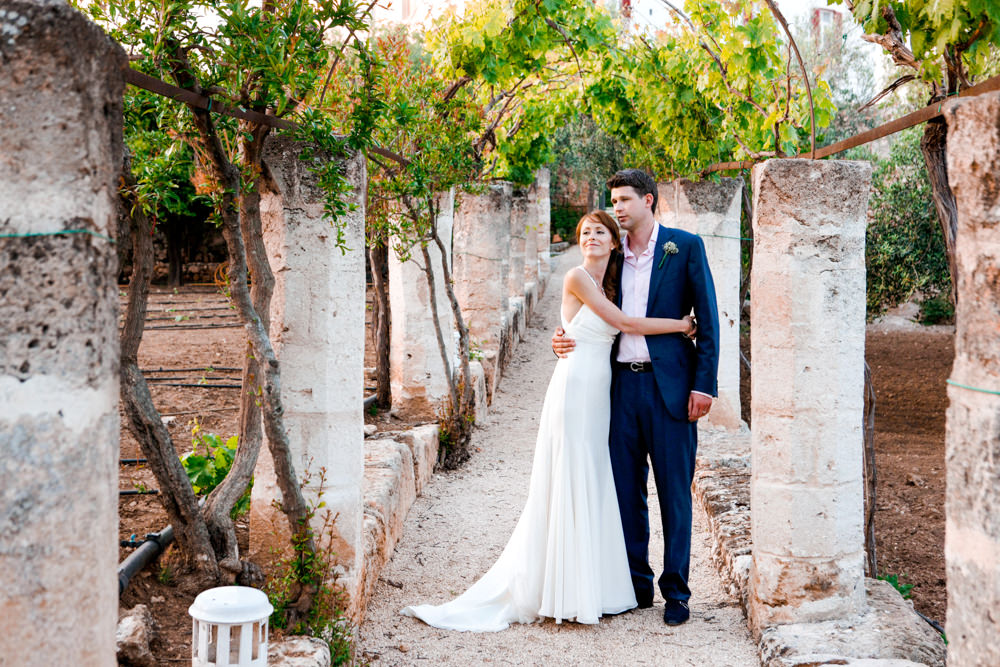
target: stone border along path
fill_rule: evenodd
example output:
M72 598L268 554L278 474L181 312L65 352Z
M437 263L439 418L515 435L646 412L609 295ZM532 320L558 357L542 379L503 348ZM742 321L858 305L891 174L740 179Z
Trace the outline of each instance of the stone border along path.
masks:
M394 555L382 573L357 636L357 655L375 665L602 665L606 664L693 665L700 667L741 667L761 664L738 602L727 593L711 561L711 540L699 502L695 506L691 583L693 592L691 621L673 629L662 622L662 601L658 596L653 608L602 619L598 626L547 622L512 626L501 633L466 633L438 630L397 612L407 604L443 602L461 593L492 565L508 539L525 501L541 404L556 360L548 342L557 320L562 278L567 269L581 262L576 246L564 255L553 258L553 275L534 313L524 341L516 349L491 408L491 414L473 433L474 456L460 471L436 474L412 507ZM650 478L651 559L654 563L662 560L662 541L655 492Z

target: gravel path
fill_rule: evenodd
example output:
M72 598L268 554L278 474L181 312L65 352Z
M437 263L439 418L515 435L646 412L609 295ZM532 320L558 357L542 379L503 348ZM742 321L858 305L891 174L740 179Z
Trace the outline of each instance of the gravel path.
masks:
M504 547L525 502L540 408L555 360L549 346L550 331L556 326L562 278L567 269L581 262L577 248L553 259L553 275L529 327L526 340L520 344L506 372L488 418L474 433L472 459L458 472L437 473L408 513L403 536L379 581L358 636L358 653L374 665L614 665L623 664L713 667L739 667L760 665L738 603L724 591L710 560L710 545L703 515L695 509L691 585L693 591L691 620L680 627L667 627L662 621L662 601L658 596L653 608L602 619L598 626L548 622L513 626L501 633L464 633L438 630L397 612L407 604L442 603L460 594L490 567ZM662 541L654 489L650 482L651 563L662 560Z

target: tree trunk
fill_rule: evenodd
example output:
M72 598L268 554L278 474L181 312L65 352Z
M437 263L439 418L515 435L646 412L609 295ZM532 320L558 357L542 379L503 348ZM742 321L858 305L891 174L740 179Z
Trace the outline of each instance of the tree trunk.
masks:
M388 271L388 247L387 240L384 236L374 240L369 249L369 255L374 294L373 305L373 339L376 356L376 369L377 403L380 408L388 410L391 406L390 365L389 359L390 351L390 321L389 292L387 279Z
M246 330L256 360L259 365L262 382L260 399L265 434L274 463L275 475L282 497L280 507L289 522L293 544L302 557L313 558L316 553L314 534L309 519L311 513L295 473L289 438L282 419L284 412L281 397L280 367L269 338L269 334L253 305L247 283L247 252L240 219L241 174L229 159L208 111L191 106L193 124L201 153L206 156L206 164L220 188L219 212L228 254L228 275L232 299ZM311 581L301 585L288 610L288 624L293 627L308 614L320 582ZM180 87L194 89L198 84L191 78L182 53L178 52L178 56L172 63L174 76ZM270 276L269 266L265 272Z
M455 294L452 278L448 264L448 254L444 245L437 232L436 221L431 220L431 239L439 248L444 288L449 300L459 336L459 360L461 372L457 381L453 378L448 378L449 383L456 383L449 389L459 397L458 405L451 403L441 425L442 430L447 429L449 437L449 446L442 450L440 457L441 464L446 469L455 469L469 459L470 455L468 445L474 420L474 409L469 362L469 333L464 321L459 303Z
M249 485L258 459L262 441L262 427L260 397L260 366L253 352L253 344L248 340L244 358L238 447L230 472L209 497L204 510L215 549L222 568L236 577L238 581L257 579L260 575L255 565L240 561L234 525L230 516L232 509ZM267 179L261 160L262 145L269 133L268 128L241 122L241 144L245 172L260 174L251 187L241 191L239 199L241 231L247 247L247 254L253 277L249 295L255 312L259 315L264 330L268 332L270 324L270 303L273 292L274 282L263 241L260 214L260 200L262 188Z
M137 362L137 353L142 338L149 288L154 262L151 224L139 207L122 198L120 205L124 211L130 211L130 233L133 245L133 270L129 290L129 298L121 335L120 392L127 427L138 442L160 488L159 498L166 511L181 550L197 576L196 586L214 586L219 580L219 572L207 527L201 514L195 494L178 456L170 435L153 403L147 384ZM136 186L127 161L122 174L127 188Z
M936 209L946 248L951 279L951 301L957 304L956 278L957 270L955 251L955 241L957 233L957 206L948 178L946 155L947 139L947 128L943 118L935 118L926 123L921 143L921 150L924 157Z

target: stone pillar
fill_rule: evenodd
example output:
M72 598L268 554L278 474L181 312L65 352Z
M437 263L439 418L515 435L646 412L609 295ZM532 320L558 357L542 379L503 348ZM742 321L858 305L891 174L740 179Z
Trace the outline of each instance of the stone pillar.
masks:
M512 343L520 342L526 330L527 312L527 302L525 274L526 254L525 256L527 230L530 226L532 209L529 202L527 190L520 188L513 189L510 222L510 233L508 287L509 298L508 319L511 325Z
M0 488L0 615L6 627L0 639L0 664L115 665L115 632L118 616L116 569L118 553L119 359L117 260L113 238L117 228L117 195L122 156L122 109L124 52L83 15L64 4L6 0L0 7L0 107L4 119L0 138Z
M418 244L403 249L395 239L389 254L389 287L391 318L390 371L393 410L408 417L434 417L438 408L446 402L449 394L447 372L441 357L436 326L431 307L430 292L424 270L424 257ZM455 353L455 346L452 310L445 290L440 251L432 242L428 247L435 279L435 300L450 366ZM437 220L438 233L448 252L449 268L454 210L454 189L438 197L440 210Z
M950 404L947 413L946 442L947 479L945 552L947 569L948 607L947 614L948 666L1000 665L1000 452L1000 343L1000 157L1000 92L963 100L956 100L946 110L948 129L947 155L949 180L956 199L958 216L957 247L957 293L955 357L948 389Z
M272 301L270 335L281 365L285 425L294 451L295 472L301 480L308 473L307 499L317 500L320 471L325 469L323 500L336 519L333 535L324 536L335 552L344 575L339 581L353 598L363 552L362 529L363 507L362 487L364 468L363 402L365 307L364 215L366 165L360 154L346 162L348 179L353 186L357 209L342 216L346 254L336 246L337 234L324 214L323 196L309 163L298 158L304 145L276 135L265 146L264 159L272 176L274 191L262 194L261 209L265 244L276 282ZM250 551L262 560L270 560L270 546L287 549L289 528L284 516L271 505L280 496L270 455L263 449L258 462L252 494ZM316 530L321 528L322 516L316 516Z
M526 277L526 238L528 228L532 226L532 212L527 191L521 188L513 189L510 220L510 264L508 276L508 292L511 297L524 296Z
M473 352L478 348L481 354L486 380L487 394L490 400L501 370L501 353L509 347L506 319L509 305L508 282L512 187L510 183L495 183L488 186L483 194L462 193L456 208L453 233L454 271L455 290L469 334Z
M865 609L864 569L862 435L865 327L865 229L871 170L865 162L774 159L754 167L754 257L752 277L752 426L751 530L753 549L749 611L751 626L757 633L769 626L852 617Z
M550 258L551 231L550 224L551 209L550 202L550 171L546 168L540 168L536 174L535 187L533 191L537 215L537 238L538 250L539 294L542 293L551 273Z
M674 227L699 235L703 240L715 284L719 312L720 334L720 352L718 376L718 396L706 421L707 425L736 431L742 425L740 395L740 353L739 349L740 317L739 293L741 277L741 256L740 223L742 196L742 179L723 178L719 184L709 180L694 182L684 179L658 185L657 221L665 226Z

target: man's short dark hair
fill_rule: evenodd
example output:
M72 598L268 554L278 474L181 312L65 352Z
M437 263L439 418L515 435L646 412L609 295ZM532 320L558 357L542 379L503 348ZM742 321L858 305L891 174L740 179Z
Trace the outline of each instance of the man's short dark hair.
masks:
M646 173L638 169L627 169L616 172L606 183L609 190L618 187L632 186L641 198L648 194L652 194L653 198L652 205L652 212L655 213L658 200L658 192L656 184L652 178Z

